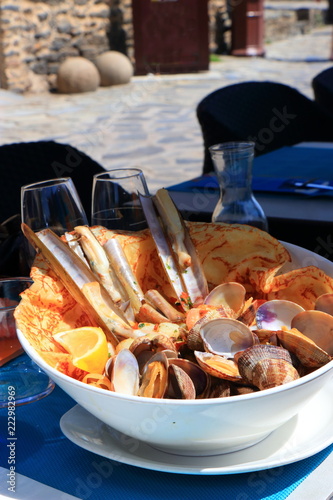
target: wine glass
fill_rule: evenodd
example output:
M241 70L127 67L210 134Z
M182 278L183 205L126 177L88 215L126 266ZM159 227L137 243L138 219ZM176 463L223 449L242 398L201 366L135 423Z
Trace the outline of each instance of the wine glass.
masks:
M141 169L135 168L125 168L123 169L115 169L94 175L92 193L92 208L91 219L92 225L100 225L110 229L133 231L143 230L148 226L140 203L139 194L149 196L149 192L145 178Z
M0 408L7 407L13 407L38 400L47 395L52 391L55 385L53 381L31 360L25 355L22 356L23 350L17 337L14 313L16 307L20 300L20 293L31 286L33 282L32 279L25 277L17 277L0 279Z
M64 177L62 178L51 179L27 185L21 186L21 220L26 224L36 233L48 227L59 236L79 225L87 225L88 221L80 199L73 182L71 178ZM35 250L25 241L25 258L30 269L35 256Z
M52 229L56 234L60 235L67 231L71 231L75 226L89 224L80 199L73 182L69 177L51 179L27 185L21 187L21 212L22 222L25 222L34 232L47 228Z

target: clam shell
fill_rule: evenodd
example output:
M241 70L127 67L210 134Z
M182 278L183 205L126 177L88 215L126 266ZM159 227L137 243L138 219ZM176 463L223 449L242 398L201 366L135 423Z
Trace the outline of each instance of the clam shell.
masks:
M243 285L235 282L227 282L229 283L224 283L217 286L208 294L204 301L205 304L213 305L220 306L218 305L226 306L234 311L236 317L240 313L242 309L244 304L246 291Z
M315 304L314 309L320 311L324 312L333 316L333 294L331 293L320 295L315 302Z
M166 357L163 352L158 352L153 355L145 365L143 369L141 383L138 393L138 395L144 397L159 398L163 398L168 386L168 362Z
M256 323L258 329L277 330L281 329L282 326L291 327L291 321L296 315L304 310L302 307L295 303L287 300L272 300L266 302L259 307L256 314Z
M169 367L176 366L182 369L191 379L193 383L195 390L196 398L199 399L206 397L210 387L210 378L208 374L197 364L189 360L185 359L178 358L168 359Z
M309 310L301 313L294 317L291 323L291 328L295 328L305 335L307 337L314 341L317 345L331 356L333 356L333 316L324 312L315 310Z
M213 381L209 394L209 398L219 398L230 397L231 395L231 385L230 381L221 379L214 378Z
M294 328L295 329L285 329L276 332L277 337L284 348L295 354L303 366L313 368L317 368L324 365L329 362L332 358L313 341Z
M235 381L240 381L241 377L237 365L235 361L221 356L206 352L196 351L194 353L198 363L207 373L215 377L228 380Z
M125 348L120 351L117 355L113 357L111 362L108 366L108 370L110 374L111 387L113 391L118 392L123 394L136 395L138 394L139 386L139 368L137 360L130 350Z
M194 324L194 325L189 331L187 337L187 343L189 348L193 350L204 350L204 346L202 338L200 334L200 328L208 322L214 319L228 317L228 313L223 306L219 307L220 308L210 310Z
M289 353L286 349L276 346L259 344L245 350L245 351L236 356L240 375L246 381L250 384L255 386L262 390L282 385L299 378L299 374L292 364L292 361Z
M256 340L255 336L248 326L234 319L226 318L218 318L207 322L200 328L200 335L204 345L205 351L230 358L237 352L242 351L255 344Z
M174 364L170 364L168 368L168 372L169 380L168 390L167 394L169 398L182 399L196 399L196 391L195 386L192 379L181 367Z

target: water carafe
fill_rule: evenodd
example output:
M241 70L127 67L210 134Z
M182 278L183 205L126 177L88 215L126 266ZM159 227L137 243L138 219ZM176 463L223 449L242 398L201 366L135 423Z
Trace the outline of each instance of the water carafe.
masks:
M255 198L252 191L252 170L254 154L254 142L240 142L227 142L214 145L209 148L220 188L220 195L219 200L214 210L212 218L212 222L220 222L233 224L247 224L268 231L268 226L267 219L262 208Z

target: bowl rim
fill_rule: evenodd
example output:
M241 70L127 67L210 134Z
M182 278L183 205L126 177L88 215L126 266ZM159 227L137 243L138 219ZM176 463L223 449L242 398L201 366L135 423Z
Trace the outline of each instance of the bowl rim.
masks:
M17 327L17 334L21 344L26 353L44 370L49 373L51 378L53 373L62 380L72 385L91 392L127 401L153 404L192 406L213 405L217 403L222 404L228 404L262 398L272 396L280 392L285 392L310 383L315 379L319 378L332 369L332 378L333 376L333 359L321 367L316 369L310 373L286 384L248 394L236 395L224 398L208 398L184 400L180 399L174 399L152 398L141 396L123 394L92 386L81 381L73 378L57 370L47 363L30 344L21 331Z

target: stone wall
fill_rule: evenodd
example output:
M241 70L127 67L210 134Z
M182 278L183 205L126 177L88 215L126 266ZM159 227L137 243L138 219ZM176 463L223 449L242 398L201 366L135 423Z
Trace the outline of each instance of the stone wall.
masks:
M0 11L0 69L1 87L20 92L47 90L53 86L59 63L67 57L80 55L91 59L109 48L107 32L109 24L109 1L100 0L1 0Z
M126 54L134 61L133 33L132 20L132 0L0 0L0 87L17 92L36 92L47 91L55 87L56 75L60 63L68 56L83 56L91 60L97 55L110 48L122 51L122 37L126 36ZM211 22L210 39L210 45L215 46L215 16L217 11L224 8L225 0L209 0L209 13Z

